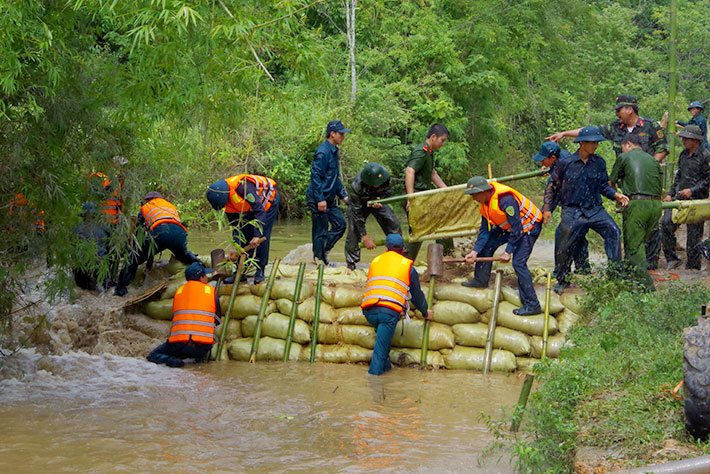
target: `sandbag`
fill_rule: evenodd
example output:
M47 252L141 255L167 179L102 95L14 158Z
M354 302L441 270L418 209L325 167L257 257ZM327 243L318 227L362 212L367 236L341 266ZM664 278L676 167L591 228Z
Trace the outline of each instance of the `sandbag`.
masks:
M151 301L147 303L144 308L144 314L154 319L161 320L165 320L172 321L172 309L173 299L161 299L163 300Z
M180 274L184 274L184 272L186 265L176 259L172 253L167 253L170 255L170 259L168 263L165 267L168 273L172 275ZM211 263L211 257L208 255L198 255L198 259L206 266L204 267L210 267Z
M279 313L271 313L262 320L261 335L286 340L290 318ZM308 343L310 340L310 327L303 320L295 319L292 341L299 343ZM242 332L245 337L253 337L255 330L258 316L252 315L242 320Z
M390 360L393 364L404 367L419 366L421 354L421 349L393 348L390 352ZM444 361L440 352L431 350L427 351L427 366L435 368L444 367Z
M400 320L397 324L392 342L393 347L408 348L421 348L424 325L424 320ZM454 347L454 336L450 326L439 323L431 322L429 334L429 350L437 350Z
M346 286L344 285L329 287L324 285L321 296L323 300L335 308L359 306L362 302L364 291L363 287Z
M336 321L340 324L370 325L365 317L360 306L354 307L348 307L340 308L336 310Z
M529 354L531 349L529 336L519 331L499 326L495 328L493 347L497 349L502 349L507 350L516 355L520 355ZM460 324L454 325L452 329L454 333L456 345L484 348L486 343L488 332L488 324L478 323L476 324Z
M517 370L523 372L533 373L533 366L541 360L536 358L530 357L516 357Z
M548 339L547 356L551 358L555 358L559 356L560 349L565 344L565 335L560 333L553 336L549 336ZM538 336L533 336L531 339L531 352L532 356L539 359L542 353L542 337Z
M456 345L453 350L447 349L441 351L444 362L447 369L470 370L483 370L484 364L485 349L465 347ZM516 370L516 357L509 351L496 349L492 351L491 364L490 368L492 371L509 372Z
M437 284L435 287L435 299L439 301L457 301L469 304L475 307L478 312L482 314L493 306L493 291L486 288L471 288L465 287L459 284Z
M269 337L262 337L259 342L259 347L256 359L258 361L282 361L286 341ZM228 349L229 355L231 359L241 361L249 361L253 337L237 339L231 342ZM289 356L288 360L297 361L303 348L300 344L293 342L290 348Z
M566 307L565 310L556 316L558 324L558 329L560 333L566 334L572 329L579 319L581 317Z
M501 290L501 294L504 300L517 307L523 306L520 298L518 289L505 286ZM560 300L560 297L553 291L551 291L550 298L550 314L556 314L562 311L565 307ZM545 294L546 290L538 288L535 290L543 313L545 308Z
M284 298L292 300L295 292L296 280L292 279L279 279L274 281L269 299L277 299ZM311 282L304 280L302 284L301 293L298 302L302 302L313 295L314 291L314 286ZM256 285L252 285L250 288L252 294L262 297L266 289L267 282L264 281Z
M235 297L233 305L231 317L241 319L250 315L255 315L259 313L261 302L261 298L250 294ZM229 296L223 296L219 298L221 307L223 314L226 314L229 300ZM276 305L274 301L269 301L266 309L265 314L269 314L276 311Z
M298 306L297 317L309 323L313 322L315 307L315 297L310 297L303 302ZM333 323L336 319L335 311L332 306L325 302L321 302L320 309L319 322L324 323ZM292 302L287 299L284 298L277 300L276 304L280 313L287 315L291 313Z
M227 326L227 330L225 336L225 341L228 342L235 339L243 337L241 330L241 321L234 319L230 319ZM222 330L223 324L220 324L216 329L215 333L218 341Z
M477 323L480 319L480 314L475 307L467 303L456 301L439 301L433 305L432 309L434 313L434 321L451 326L461 323Z
M161 295L161 299L172 299L176 292L179 287L186 283L185 277L177 277L170 280L166 288Z
M567 291L561 295L560 299L564 306L569 309L573 312L579 315L584 314L582 301L584 297L584 293L572 293Z
M497 321L497 326L501 326L517 330L529 335L537 335L541 336L543 332L544 320L544 315L540 314L531 316L519 316L512 313L516 307L506 301L502 301L499 305ZM548 335L554 335L557 331L557 322L554 316L549 315ZM491 311L487 311L481 318L482 322L487 324L490 317Z
M373 351L359 346L344 344L332 345L316 344L315 361L334 363L356 363L369 362L372 356ZM303 347L301 354L301 360L307 361L310 360L310 345Z
M219 296L230 296L233 288L233 284L220 284L218 291ZM239 284L237 291L237 295L246 295L251 294L251 292L248 284L244 282Z
M370 326L356 325L341 325L341 341L347 344L355 345L369 349L373 349L375 344L375 338L376 336L374 328Z
M221 354L217 357L218 346L220 346L216 343L212 345L210 353L210 360L223 361L229 360L228 348L228 344L223 344Z
M318 327L317 342L320 344L338 344L341 340L340 329L340 325L336 324L323 323L319 323Z

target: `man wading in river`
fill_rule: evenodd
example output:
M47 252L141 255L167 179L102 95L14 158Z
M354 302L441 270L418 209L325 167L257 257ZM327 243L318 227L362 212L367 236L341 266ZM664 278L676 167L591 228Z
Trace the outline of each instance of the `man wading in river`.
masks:
M389 354L396 325L402 314L406 314L409 309L410 299L414 305L426 318L431 320L433 316L433 311L428 309L426 298L420 287L419 277L413 265L413 261L405 257L405 245L401 234L389 234L386 238L387 251L374 259L369 268L366 286L361 306L364 315L368 321L376 330L376 341L368 373L375 375L379 375L392 369Z
M218 297L214 288L207 284L208 280L207 274L212 272L201 263L192 263L185 271L186 283L178 288L173 300L171 333L167 341L156 348L146 357L148 361L158 364L164 364L170 367L182 367L185 359L193 359L197 362L205 361L215 340L215 327L221 317L221 310Z

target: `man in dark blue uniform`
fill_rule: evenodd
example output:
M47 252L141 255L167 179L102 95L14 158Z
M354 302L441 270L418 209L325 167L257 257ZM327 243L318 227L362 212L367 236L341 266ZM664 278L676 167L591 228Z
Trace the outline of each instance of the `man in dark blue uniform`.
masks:
M703 139L703 144L707 144L707 125L706 118L702 114L704 108L701 102L697 101L692 101L689 105L687 110L691 113L691 119L688 121L676 121L676 124L682 127L685 127L689 125L696 125L700 128Z
M540 151L533 156L533 161L539 165L548 168L550 175L561 161L565 160L572 156L570 152L561 148L558 144L552 141L546 141L541 146ZM575 249L575 253L573 257L575 266L576 273L590 273L591 269L589 263L588 242L585 236ZM543 212L543 224L548 224L551 219L552 215L558 204L558 197L551 187L551 178L547 180L545 196L550 202L544 201ZM557 247L560 237L558 228L555 234L555 247ZM551 188L548 193L547 188Z
M573 142L580 144L580 148L573 155L556 167L550 177L550 192L555 193L562 208L562 219L558 229L560 237L555 253L555 275L558 282L555 287L556 293L562 293L569 284L568 278L575 249L590 229L601 235L605 243L605 251L610 262L618 262L621 258L620 240L621 232L618 226L602 206L602 195L625 206L629 203L628 197L616 191L610 186L605 160L595 153L598 143L605 140L597 126L589 126L581 129Z
M311 211L312 221L312 238L314 259L318 259L327 265L328 261L327 254L344 234L346 229L345 220L342 213L336 204L336 197L348 204L348 196L340 178L339 151L338 146L344 141L346 133L351 132L338 120L334 120L328 123L326 130L326 140L317 148L312 165L310 183L306 191L307 205Z

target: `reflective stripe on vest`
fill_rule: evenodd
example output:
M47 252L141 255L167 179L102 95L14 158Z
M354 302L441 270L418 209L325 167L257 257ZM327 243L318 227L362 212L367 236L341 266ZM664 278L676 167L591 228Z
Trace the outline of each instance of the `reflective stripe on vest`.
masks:
M160 198L153 198L142 206L141 207L141 212L144 218L146 227L150 230L152 230L160 224L171 223L176 224L186 230L179 218L179 214L176 207L171 203L164 199Z
M115 224L119 222L119 218L118 217L121 212L123 202L120 196L120 192L121 182L118 183L118 188L111 190L112 182L109 176L101 172L94 172L88 177L91 179L99 179L102 187L106 193L110 194L110 197L101 202L99 208L101 213L105 215L110 223Z
M173 316L170 335L167 342L187 342L191 340L198 343L213 344L216 324L216 305L214 288L199 281L189 281L177 289L173 302Z
M393 251L388 251L374 259L370 265L361 307L365 309L374 306L380 306L389 308L399 312L407 312L409 308L409 302L411 298L410 287L410 270L414 262Z
M257 196L260 200L265 211L268 211L276 198L277 190L277 185L276 181L270 178L257 175L242 174L225 179L229 186L229 200L225 208L225 212L230 213L241 213L251 211L251 205L245 198L245 196L241 196L235 191L240 183L248 181L255 185Z
M503 230L508 231L511 227L507 220L507 214L499 206L499 199L500 195L509 193L515 198L519 206L521 223L523 229L523 233L528 233L533 229L536 223L542 221L542 213L531 201L516 190L512 188L496 182L490 182L494 189L494 193L488 203L480 205L480 211L482 216L490 223L495 226L499 226Z

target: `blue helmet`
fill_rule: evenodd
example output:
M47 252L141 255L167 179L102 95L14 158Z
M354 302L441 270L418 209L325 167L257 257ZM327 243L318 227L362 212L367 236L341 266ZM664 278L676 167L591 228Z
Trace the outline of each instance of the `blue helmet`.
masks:
M214 210L219 210L224 208L228 202L229 198L229 185L225 179L222 179L209 186L205 196Z
M401 234L392 233L387 235L385 244L387 249L393 249L395 248L399 249L403 249L405 245L404 240Z
M701 110L704 110L704 108L701 102L699 101L694 101L689 104L688 109L689 110L693 108L697 108Z
M578 136L574 140L575 143L584 142L600 142L605 140L605 137L601 133L599 127L595 126L588 126L581 129Z
M556 142L550 141L545 141L541 146L539 152L535 154L532 158L536 163L540 163L545 159L551 156L559 157L561 152L561 148Z
M187 281L199 280L203 276L213 272L214 271L210 268L205 267L203 263L199 262L194 262L188 266L185 270L185 277Z

